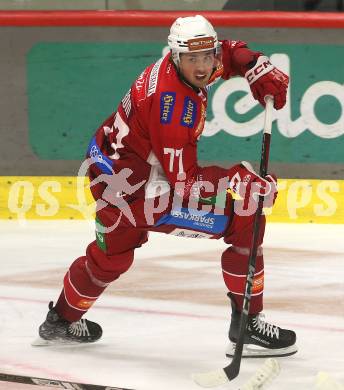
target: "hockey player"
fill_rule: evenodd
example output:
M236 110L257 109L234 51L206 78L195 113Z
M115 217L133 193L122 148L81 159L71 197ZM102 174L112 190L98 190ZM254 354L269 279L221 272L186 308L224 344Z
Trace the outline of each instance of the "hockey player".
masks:
M227 169L219 166L200 167L197 160L197 142L204 128L209 86L221 78L226 80L233 76L246 77L254 97L264 106L266 95L273 95L275 109L280 110L285 104L289 78L271 64L268 58L261 53L250 50L243 41L219 40L212 25L201 15L177 18L171 27L168 42L171 51L140 74L120 103L117 110L99 127L90 143L87 155L92 193L97 202L96 221L96 240L88 245L85 256L80 257L73 262L64 278L62 291L55 306L51 301L46 319L39 329L39 336L46 342L94 342L102 336L102 329L98 324L82 318L108 285L129 269L134 259L134 251L148 241L148 230L188 237L222 239L229 245L221 256L224 281L228 289L232 310L229 337L231 343L227 354L231 356L237 337L248 264L257 194L265 196L265 206L272 206L277 194L276 181L273 175L261 178L246 161ZM296 333L266 322L261 314L263 307L264 269L262 244L266 217L262 216L259 244L248 325L245 341L244 355L273 356L289 355L296 352ZM226 203L223 209L214 201L221 192L226 192Z

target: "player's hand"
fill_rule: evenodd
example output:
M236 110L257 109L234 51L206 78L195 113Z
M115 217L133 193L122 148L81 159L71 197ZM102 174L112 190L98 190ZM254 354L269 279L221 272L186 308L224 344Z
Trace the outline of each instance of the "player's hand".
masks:
M281 109L286 103L286 97L289 80L289 77L281 71L272 65L268 57L264 56L259 56L255 65L245 73L245 77L249 83L254 98L260 102L265 108L265 102L264 97L267 95L272 95L274 99L274 108L277 110Z
M232 195L234 199L240 199L244 201L245 209L250 205L256 205L258 201L259 196L264 196L264 207L272 207L277 197L277 179L274 174L270 174L263 178L256 173L250 163L243 160L241 163L234 166L229 169L229 175L230 181L228 190Z

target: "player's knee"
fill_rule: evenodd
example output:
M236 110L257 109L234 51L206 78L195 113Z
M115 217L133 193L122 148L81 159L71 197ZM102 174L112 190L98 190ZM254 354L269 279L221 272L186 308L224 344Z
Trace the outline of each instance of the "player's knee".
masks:
M223 270L226 271L230 270L236 272L242 272L246 273L249 257L250 252L250 248L248 247L231 246L225 250L222 254L221 261ZM256 269L260 267L263 262L263 246L258 246L257 250Z
M87 265L88 271L91 275L90 276L102 282L109 283L117 279L120 275L124 273L129 269L133 262L134 256L134 250L130 250L126 252L118 254L109 255L104 252L93 241L88 247L86 252L87 258Z
M236 258L240 256L249 256L250 252L250 247L239 246L233 245L228 248L223 252L222 257L223 258ZM263 248L262 246L258 246L257 251L257 256L262 256L263 254Z
M232 221L227 228L224 234L224 241L227 243L237 247L244 248L250 248L252 244L254 225L254 215L246 217L235 216ZM261 216L258 234L257 241L258 246L262 245L265 232L265 227L266 221L264 215Z

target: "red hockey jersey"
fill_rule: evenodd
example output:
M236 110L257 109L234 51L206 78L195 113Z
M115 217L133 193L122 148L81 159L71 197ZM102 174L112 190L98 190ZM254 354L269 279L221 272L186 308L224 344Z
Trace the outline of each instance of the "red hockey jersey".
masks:
M106 173L119 172L125 168L129 169L131 174L126 178L131 187L141 183L143 184L130 195L136 198L153 198L175 189L177 182L179 194L186 199L191 195L204 197L216 194L219 180L226 177L227 170L218 166L200 167L197 160L197 142L204 128L207 106L207 88L196 90L181 80L169 54L142 71L119 105L117 111L108 118L97 131L95 137L90 144L89 155L102 155L102 164L97 160L98 169ZM223 61L223 65L215 71L211 79L212 83L221 77L226 78L239 73L231 64L227 52L227 60ZM234 46L230 41L223 41L229 51L231 47L242 47L246 45L242 42L235 42Z

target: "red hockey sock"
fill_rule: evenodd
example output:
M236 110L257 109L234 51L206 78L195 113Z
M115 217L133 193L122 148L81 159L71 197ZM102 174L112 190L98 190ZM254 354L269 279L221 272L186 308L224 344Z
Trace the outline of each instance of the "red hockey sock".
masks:
M79 320L82 316L92 305L105 289L107 285L106 283L95 283L87 270L87 257L83 256L74 261L70 267L64 278L64 287L56 304L55 308L58 314L65 319L72 322Z
M58 314L65 319L72 322L79 320L93 304L109 284L129 269L133 261L134 255L133 248L127 251L119 254L109 255L99 248L94 240L87 248L85 256L81 257L74 261L70 267L64 278L64 287L62 291L55 307Z
M222 255L222 263L223 277L226 285L232 296L235 301L237 309L241 312L242 308L245 289L246 278L248 269L249 248L240 248L233 246L224 251ZM257 255L255 272L252 289L252 293L250 307L250 314L256 314L262 311L263 307L264 272L264 263L263 259L262 248L260 247Z

